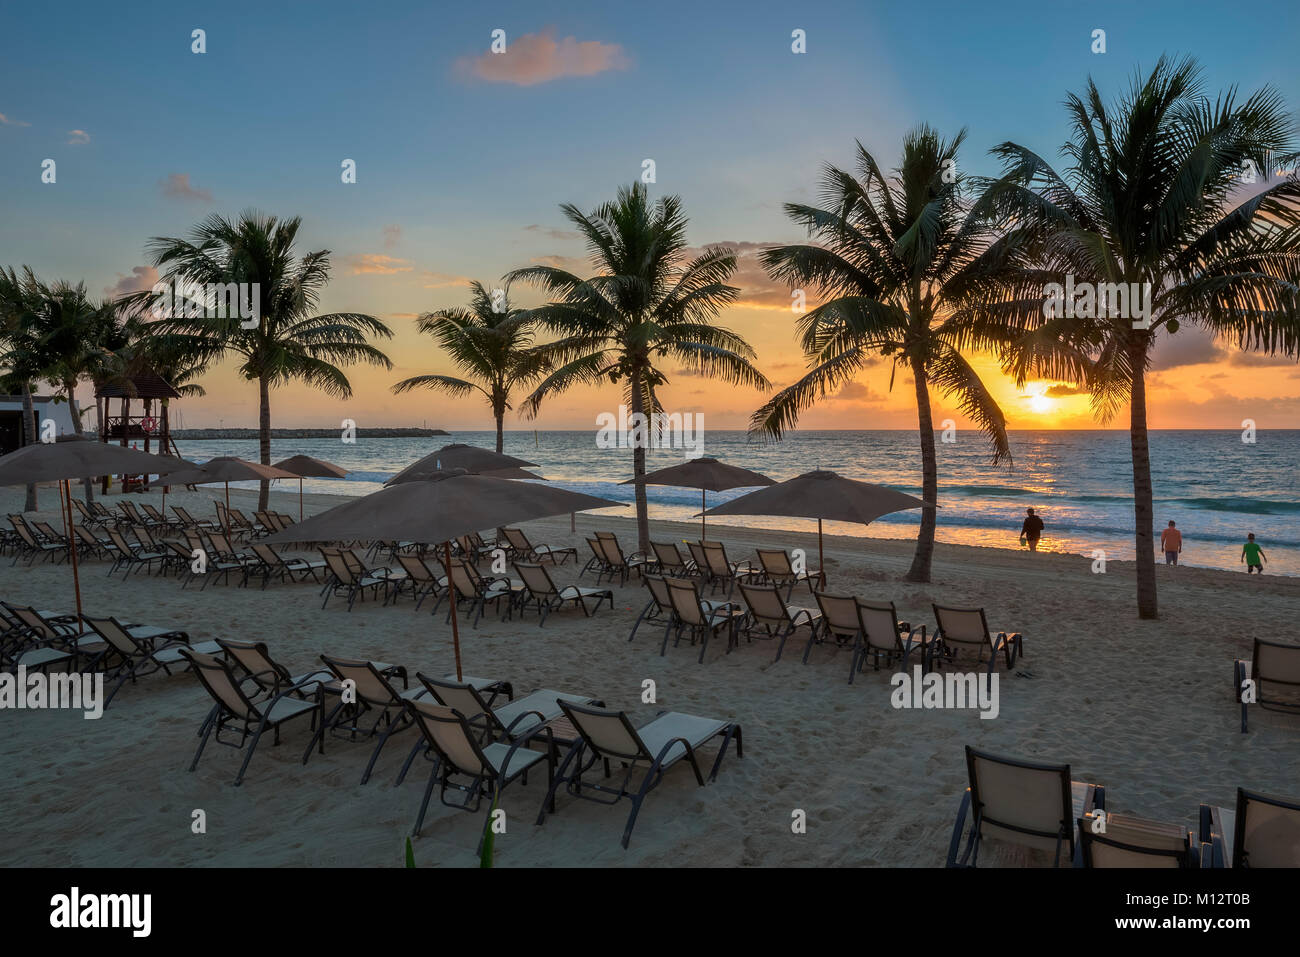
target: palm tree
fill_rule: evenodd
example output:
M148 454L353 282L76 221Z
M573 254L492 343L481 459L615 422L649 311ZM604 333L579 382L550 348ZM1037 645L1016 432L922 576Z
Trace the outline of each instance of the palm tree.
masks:
M0 363L7 371L4 377L6 391L16 388L21 391L23 402L21 441L24 446L34 443L34 405L32 395L32 382L37 375L30 337L25 334L30 328L31 307L38 281L30 267L25 267L21 278L11 265L7 269L0 269L0 346L4 351L0 358ZM25 511L30 512L38 510L37 486L29 483L26 487Z
M1108 108L1091 80L1084 95L1066 99L1074 133L1063 149L1073 166L1064 177L1028 148L1009 142L994 149L1004 162L1004 176L989 185L986 200L1034 245L1035 267L988 305L988 316L1004 323L1015 340L1004 356L1004 367L1022 383L1033 374L1081 383L1090 391L1095 416L1106 422L1129 403L1139 617L1157 618L1152 489L1147 426L1146 372L1158 334L1172 335L1188 321L1239 347L1295 355L1300 344L1300 179L1293 175L1245 198L1239 193L1243 171L1268 171L1269 159L1288 150L1292 127L1280 96L1267 88L1240 102L1234 89L1211 99L1203 93L1198 66L1190 58L1174 63L1162 57L1146 79L1139 77L1118 104ZM1102 292L1097 316L1055 314L1084 311L1046 307L1044 282L1064 283L1067 277ZM1149 311L1136 323L1111 284L1149 290Z
M515 388L533 383L547 370L545 355L532 348L534 318L526 311L509 306L508 287L491 294L477 281L471 285L471 305L467 308L450 308L423 314L417 319L417 330L433 337L467 378L430 374L411 377L394 384L392 391L398 395L419 387L437 390L455 396L467 395L477 391L486 397L496 423L496 452L503 452L503 423L506 411L511 409L510 397Z
M960 350L967 347L989 348L997 343L963 311L966 300L1016 260L1014 247L989 231L981 211L966 202L965 178L957 171L956 157L966 131L945 142L933 129L923 125L905 137L900 165L887 179L870 153L857 143L857 175L827 164L820 180L824 206L785 204L788 217L806 228L817 245L789 245L766 249L760 259L773 278L795 287L815 290L824 301L798 319L800 342L810 368L799 380L778 392L752 416L751 431L777 439L797 423L800 413L853 379L876 355L892 359L891 386L899 367L912 376L918 415L924 501L935 502L938 494L937 462L931 404L931 387L956 401L958 408L989 437L994 464L1011 459L1003 412ZM937 509L925 507L908 581L930 581Z
M539 323L562 338L537 348L554 366L526 400L523 411L534 417L547 397L580 384L619 383L632 416L648 416L663 410L656 391L670 380L659 364L664 360L729 384L768 388L769 382L752 364L754 349L738 334L713 323L720 310L738 296L738 288L725 284L736 268L735 253L724 247L710 247L688 259L685 218L679 196L663 197L651 205L644 184L619 189L617 198L586 215L570 203L560 208L586 240L597 274L585 279L557 267L539 265L515 270L506 277L540 284L554 300L532 311ZM646 454L641 431L634 431L633 456L639 547L644 552L650 547L644 482Z
M164 269L163 279L175 284L190 282L208 286L238 284L246 289L256 322L246 329L239 314L193 316L174 315L147 322L150 334L162 337L164 346L177 352L198 368L233 355L244 379L259 383L259 461L270 465L270 390L291 381L300 381L344 400L352 395L350 382L339 366L360 362L392 368L387 356L367 341L368 337L391 338L391 330L377 318L359 313L314 314L329 277L329 250L319 250L296 257L293 246L302 221L298 217L282 220L247 210L234 221L214 214L193 228L191 239L156 237L148 245L155 266ZM142 309L152 302L149 292L130 296L133 305ZM267 508L268 482L262 481L258 509Z

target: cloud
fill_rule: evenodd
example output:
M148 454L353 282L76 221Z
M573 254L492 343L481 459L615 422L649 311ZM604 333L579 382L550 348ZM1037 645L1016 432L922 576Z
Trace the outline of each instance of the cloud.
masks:
M566 271L581 277L587 276L592 268L591 263L586 258L557 255L545 255L531 258L530 263L548 266Z
M1177 334L1160 336L1153 350L1153 358L1150 368L1154 371L1166 370L1178 367L1220 361L1226 353L1215 342L1212 335L1197 327L1185 324Z
M1088 389L1072 384L1055 384L1047 388L1043 394L1048 397L1056 398L1079 395L1085 395L1089 394Z
M385 249L393 249L399 241L402 235L402 227L397 224L387 224L382 227L383 241L383 245Z
M855 381L851 381L844 384L838 392L830 398L837 400L842 400L865 404L876 404L884 401L884 396L871 390L867 385Z
M29 127L30 123L18 120L3 113L0 113L0 125L23 127Z
M531 224L524 227L525 231L539 232L549 238L560 240L572 240L580 238L579 232L546 227L536 224Z
M129 275L118 274L115 282L111 285L104 288L104 296L114 299L135 292L151 289L158 281L159 277L157 269L152 266L134 266Z
M508 41L504 52L462 57L455 62L453 70L464 79L476 79L488 82L530 86L565 77L586 77L612 70L625 70L631 65L621 46L594 41L580 41L571 36L556 41L553 28L548 28L537 34L525 34Z
M91 138L89 133L79 129L69 130L67 145L84 145L89 143Z
M390 318L404 320L418 319L419 313L404 312L396 312L387 314Z
M464 287L468 287L472 281L470 277L450 275L428 270L422 270L421 275L429 281L424 283L424 288L434 289Z
M189 174L177 173L172 173L158 183L163 195L169 198L184 200L199 200L205 202L211 202L213 197L211 191L193 186L190 182Z
M1233 351L1228 360L1229 365L1249 367L1289 367L1296 366L1297 358L1280 354L1272 355L1256 352Z
M372 274L387 275L412 271L413 267L408 260L381 254L356 254L345 259L353 275L364 274Z

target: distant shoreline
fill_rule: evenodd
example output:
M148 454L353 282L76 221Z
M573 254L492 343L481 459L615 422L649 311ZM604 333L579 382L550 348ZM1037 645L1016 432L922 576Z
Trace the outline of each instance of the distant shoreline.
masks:
M260 438L258 429L173 429L170 436L177 440L254 440ZM421 428L358 428L355 435L359 438L418 438L451 435L444 430ZM338 438L341 433L340 429L294 429L272 428L270 432L271 439Z

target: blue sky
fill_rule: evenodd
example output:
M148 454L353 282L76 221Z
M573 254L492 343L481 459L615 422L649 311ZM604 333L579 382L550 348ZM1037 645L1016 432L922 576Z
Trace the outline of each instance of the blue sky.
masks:
M1067 133L1061 99L1092 76L1110 96L1164 52L1197 56L1209 90L1273 84L1300 109L1299 17L1295 4L1262 9L1218 3L549 3L451 4L429 3L61 3L9 2L0 19L0 264L30 263L42 276L81 278L98 294L147 264L143 246L149 236L180 234L212 210L232 214L248 207L304 218L302 249L333 249L335 276L324 306L372 312L399 329L396 373L365 373L364 415L420 422L429 398L387 396L379 381L438 368L438 357L409 331L413 314L464 301L463 277L489 279L538 258L582 256L558 210L561 201L590 208L639 175L643 158L656 160L655 193L680 193L690 216L692 242L764 243L802 238L781 214L781 202L807 199L823 162L848 163L855 137L891 167L903 133L922 120L949 134L970 128L962 162L971 173L993 172L987 148L1011 138L1053 157ZM504 29L507 44L587 43L588 75L548 77L545 66L507 80L474 75L475 57L487 61L493 29ZM746 332L768 359L789 352L789 318L741 310L727 322ZM254 408L252 390L230 381L225 420ZM553 427L587 420L583 398L555 407ZM472 404L439 401L456 424L482 421ZM357 161L357 184L340 183L340 162ZM206 30L207 53L191 53L191 30ZM791 53L791 30L806 30L807 53ZM57 162L57 184L39 180L44 158ZM1106 30L1106 53L1090 52L1096 28ZM757 395L730 409L743 419ZM217 419L196 406L191 420ZM308 394L286 391L294 406Z

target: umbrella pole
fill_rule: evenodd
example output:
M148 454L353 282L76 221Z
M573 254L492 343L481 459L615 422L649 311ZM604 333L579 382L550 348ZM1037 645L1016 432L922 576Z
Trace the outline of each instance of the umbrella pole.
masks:
M458 682L462 681L462 671L456 603L456 591L451 560L450 540L444 543L445 564L448 575L448 584L450 607L457 678Z
M824 559L822 533L822 519L818 518L818 525L819 559L818 571L824 572Z
M229 510L230 506L229 491L229 482L225 481L225 503L226 507L225 518L225 526L226 534L229 538L230 532L230 523Z
M70 491L68 480L64 479L61 483L61 490L63 497L61 504L64 512L65 532L68 541L73 572L76 607L78 618L78 631L80 634L84 626L81 619L82 607L79 583L79 570L75 536L72 530Z
M300 476L300 522L303 518L303 477Z
M701 490L701 537L702 541L706 539L706 519L703 513L706 508L706 491L703 487Z

